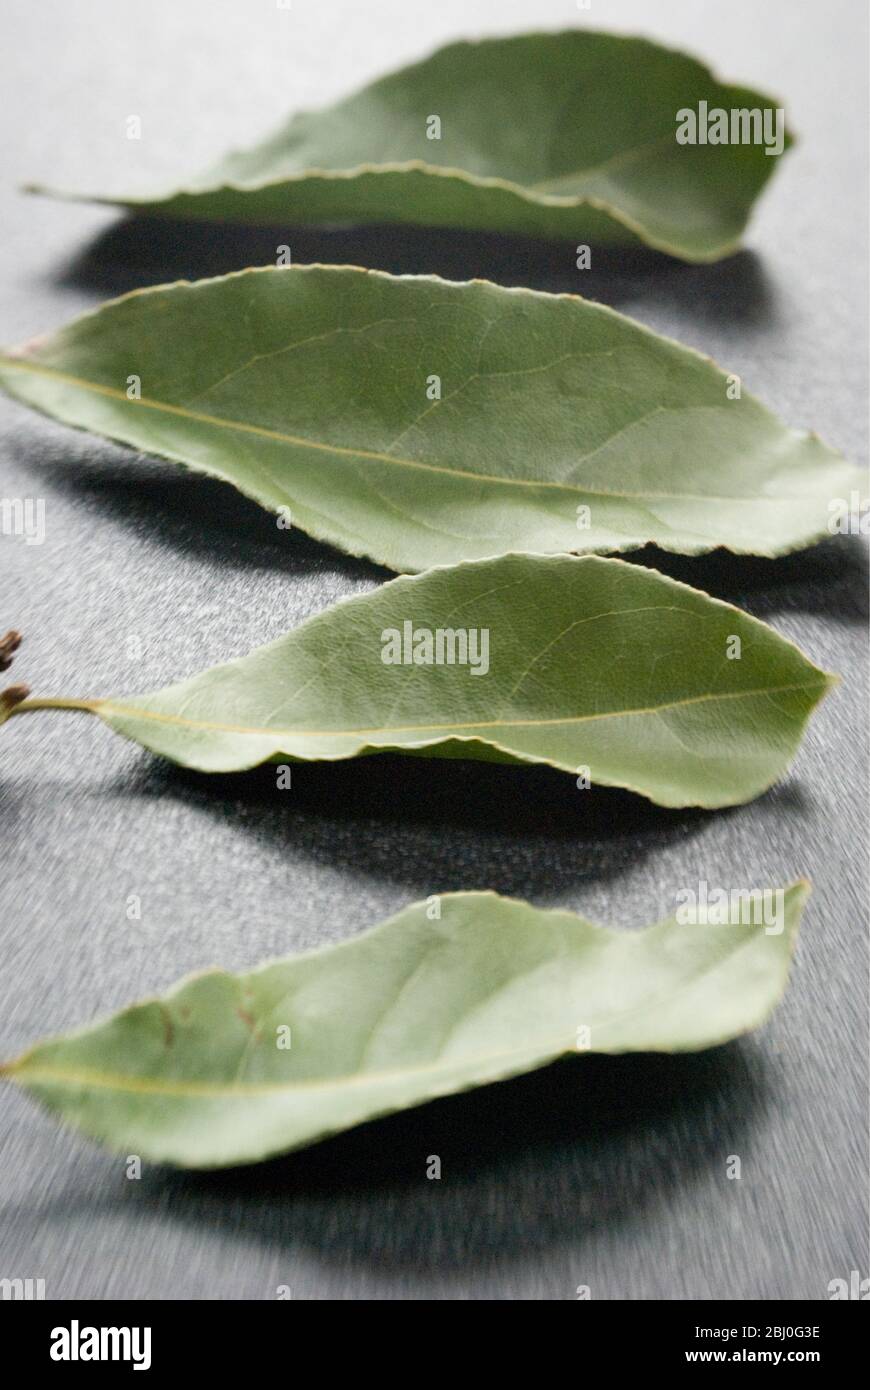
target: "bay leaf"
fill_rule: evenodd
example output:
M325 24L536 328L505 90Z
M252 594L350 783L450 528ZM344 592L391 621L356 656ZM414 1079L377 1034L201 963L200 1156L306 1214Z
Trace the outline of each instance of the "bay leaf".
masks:
M312 223L402 223L551 238L598 247L644 244L691 262L714 261L737 250L753 204L777 165L777 156L793 142L775 99L745 87L721 84L701 61L643 38L577 30L453 43L421 61L385 77L324 110L299 113L252 148L227 154L179 190L144 195L127 193L91 198L154 215L279 225L283 228ZM695 143L678 143L677 131L693 132L682 111L695 112Z
M861 474L813 435L791 430L710 361L604 307L575 297L334 267L252 269L217 279L134 292L81 317L58 332L0 356L0 387L51 416L220 478L317 539L403 572L516 550L547 553L623 551L649 543L690 555L719 547L773 557L828 535L832 503L862 486Z
M756 905L729 898L729 921L717 926L670 919L636 932L603 929L567 911L547 911L490 893L460 892L416 904L354 939L237 975L215 970L189 979L164 996L131 1007L102 1023L37 1046L0 1070L0 1075L23 1087L67 1123L122 1153L187 1167L207 1168L249 1163L298 1148L382 1115L525 1072L578 1049L604 1053L692 1051L718 1045L765 1022L785 988L794 940L810 885L800 880L784 890L757 890ZM583 1080L578 1076L578 1105L582 1106Z
M86 700L26 699L10 711L10 723L30 712L60 706L92 712L121 734L188 768L217 773L245 769L270 760L337 760L383 751L550 765L598 785L628 788L664 805L718 807L749 801L783 775L797 748L810 714L833 680L770 627L729 605L644 567L614 559L520 554L395 579L370 593L338 603L267 646L152 694Z

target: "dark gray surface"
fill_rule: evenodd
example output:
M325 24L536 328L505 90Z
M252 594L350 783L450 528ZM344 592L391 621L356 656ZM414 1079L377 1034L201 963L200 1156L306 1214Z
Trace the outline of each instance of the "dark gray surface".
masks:
M353 933L416 898L444 889L491 887L617 924L639 925L672 911L677 888L704 879L724 886L781 882L802 871L815 881L790 991L771 1025L742 1043L685 1059L576 1059L534 1076L390 1119L260 1170L199 1177L154 1170L128 1182L122 1162L65 1132L14 1091L0 1093L0 1277L45 1277L49 1297L272 1298L283 1283L299 1298L572 1298L581 1283L597 1298L824 1298L829 1280L867 1267L866 592L861 542L843 537L774 564L726 557L656 564L769 620L845 683L815 719L791 776L755 804L719 815L659 811L627 793L580 793L553 773L382 759L294 771L293 792L276 792L272 772L218 780L182 774L76 716L28 716L0 731L2 998L0 1056L217 962L232 968ZM813 428L856 461L867 462L867 14L862 0L621 3L486 3L254 4L42 0L3 7L2 342L18 342L128 287L270 261L285 240L298 260L335 260L585 292L712 354L793 424ZM707 269L641 256L577 274L570 249L391 231L285 233L126 227L109 212L17 196L14 183L34 178L90 188L179 178L225 147L252 139L294 106L317 104L453 36L578 23L640 31L699 51L723 75L781 92L802 142L778 172L739 257ZM15 675L41 694L145 690L246 650L385 574L276 527L231 490L62 428L0 400L2 495L45 497L48 531L42 548L3 538L0 621L27 634ZM426 1155L442 1156L442 1182L425 1181ZM129 893L142 895L142 924L125 920ZM143 140L124 139L126 115L142 116ZM725 1178L731 1154L742 1157L742 1179ZM129 658L129 636L142 639L142 659Z

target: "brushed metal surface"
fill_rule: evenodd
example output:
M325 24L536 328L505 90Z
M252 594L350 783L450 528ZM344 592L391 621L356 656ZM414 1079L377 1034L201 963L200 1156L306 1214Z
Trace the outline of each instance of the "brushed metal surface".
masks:
M274 1299L278 1285L313 1299L572 1299L587 1284L594 1299L825 1298L829 1280L867 1267L867 610L863 542L843 536L778 562L648 556L649 562L762 616L845 681L816 717L790 777L754 804L725 813L666 812L618 792L581 793L554 773L386 759L294 769L292 791L276 791L272 772L213 779L178 772L81 717L48 715L17 720L0 733L0 1055L8 1057L36 1037L80 1024L214 962L233 968L351 934L418 897L445 889L490 887L630 927L666 914L684 884L776 884L802 871L815 882L788 996L769 1027L741 1043L690 1058L575 1059L533 1076L390 1119L265 1168L204 1177L151 1169L131 1182L122 1161L65 1132L16 1092L0 1091L0 1277L44 1277L49 1297ZM17 343L127 288L274 260L277 243L289 242L295 260L338 261L587 293L711 354L794 425L812 428L859 462L867 462L867 11L860 2L597 0L589 11L548 0L272 4L43 0L4 8L0 66L4 113L0 341ZM700 53L723 75L781 93L800 139L761 203L744 252L720 266L690 268L655 256L594 257L591 273L575 270L573 249L426 232L196 229L126 223L110 211L20 196L15 183L34 179L93 189L179 180L228 145L249 142L293 107L320 104L456 35L580 24L639 31ZM63 428L0 399L2 496L45 498L47 533L42 547L2 538L0 628L17 625L27 636L14 673L41 694L145 690L251 648L339 598L382 582L385 573L286 531L230 489ZM441 1156L442 1181L426 1181L426 1157ZM142 140L124 138L129 114L141 116ZM142 897L142 922L125 918L131 893ZM741 1180L726 1178L729 1155L742 1158Z

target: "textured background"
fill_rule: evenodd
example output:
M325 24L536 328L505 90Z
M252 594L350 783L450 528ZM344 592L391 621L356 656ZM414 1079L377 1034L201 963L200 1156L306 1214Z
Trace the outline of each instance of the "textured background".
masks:
M845 536L783 561L654 559L662 567L765 618L846 680L814 720L792 775L757 803L725 813L666 812L614 791L578 795L571 780L544 772L383 759L294 771L292 792L277 793L271 771L222 780L180 773L75 715L22 718L1 731L0 1055L168 985L182 973L217 962L233 968L351 934L414 899L444 889L491 887L630 927L666 914L683 884L775 884L803 871L815 881L790 992L772 1023L752 1039L692 1058L574 1059L534 1076L387 1120L266 1168L205 1177L152 1170L128 1182L122 1162L63 1131L15 1092L0 1095L0 1277L45 1277L49 1297L270 1298L286 1283L297 1298L571 1298L581 1282L598 1298L825 1298L828 1280L867 1266L866 589L861 541ZM132 286L274 261L276 244L290 242L295 260L342 261L588 293L715 356L787 419L867 462L867 10L861 1L594 0L587 14L569 0L449 0L359 5L295 0L287 12L270 1L5 0L0 58L4 104L0 342L18 342ZM250 142L295 106L318 105L456 35L578 24L637 31L698 51L723 75L781 93L801 141L774 178L739 256L707 269L640 255L577 273L571 248L412 232L225 231L124 224L113 212L22 197L14 185L30 178L85 189L172 183L230 145ZM64 429L0 400L2 495L46 498L48 538L40 548L3 538L0 629L16 624L27 636L15 675L41 694L146 690L242 652L386 574L288 532L227 488ZM427 1154L442 1156L442 1182L424 1180ZM142 896L143 922L126 921L127 894ZM127 115L142 117L142 141L125 139ZM725 1179L730 1154L742 1156L742 1180Z

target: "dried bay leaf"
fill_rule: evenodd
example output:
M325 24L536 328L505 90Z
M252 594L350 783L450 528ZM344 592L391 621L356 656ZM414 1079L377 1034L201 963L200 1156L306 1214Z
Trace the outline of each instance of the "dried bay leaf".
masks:
M576 775L586 768L591 784L629 788L662 805L722 807L755 798L784 774L799 745L807 720L833 680L770 627L729 605L644 567L613 559L519 554L399 578L370 593L338 603L267 646L152 694L84 700L26 698L9 712L10 723L28 713L58 706L92 712L121 734L186 767L211 772L242 770L270 760L337 760L386 751L549 765Z
M517 550L546 553L623 551L650 543L685 555L725 548L774 557L829 535L832 501L862 487L861 474L814 435L788 429L745 389L732 399L731 380L710 361L609 309L575 297L331 266L253 269L217 279L134 292L81 317L58 332L0 356L0 387L49 415L234 484L240 491L317 538L402 572Z
M729 921L720 925L679 922L673 918L639 931L611 931L564 911L546 911L490 893L450 893L439 898L440 917L432 921L431 902L414 904L379 926L338 945L277 961L241 976L216 971L192 977L162 998L136 1005L90 1028L38 1045L0 1070L67 1123L116 1150L186 1167L207 1168L249 1163L305 1146L373 1118L531 1070L579 1048L606 1053L691 1051L718 1045L763 1023L782 994L808 885L798 881L785 890L763 890L777 906L766 928L758 910L729 903ZM583 1104L582 1077L578 1077L578 1106Z
M605 246L643 244L695 263L716 260L738 249L752 206L776 167L778 155L792 143L776 100L750 89L721 83L697 59L642 38L578 30L454 43L320 111L300 112L254 148L228 154L181 189L153 195L118 194L91 199L154 215L280 225L389 222L517 234ZM684 111L695 112L695 143L679 143L678 132L693 133Z

